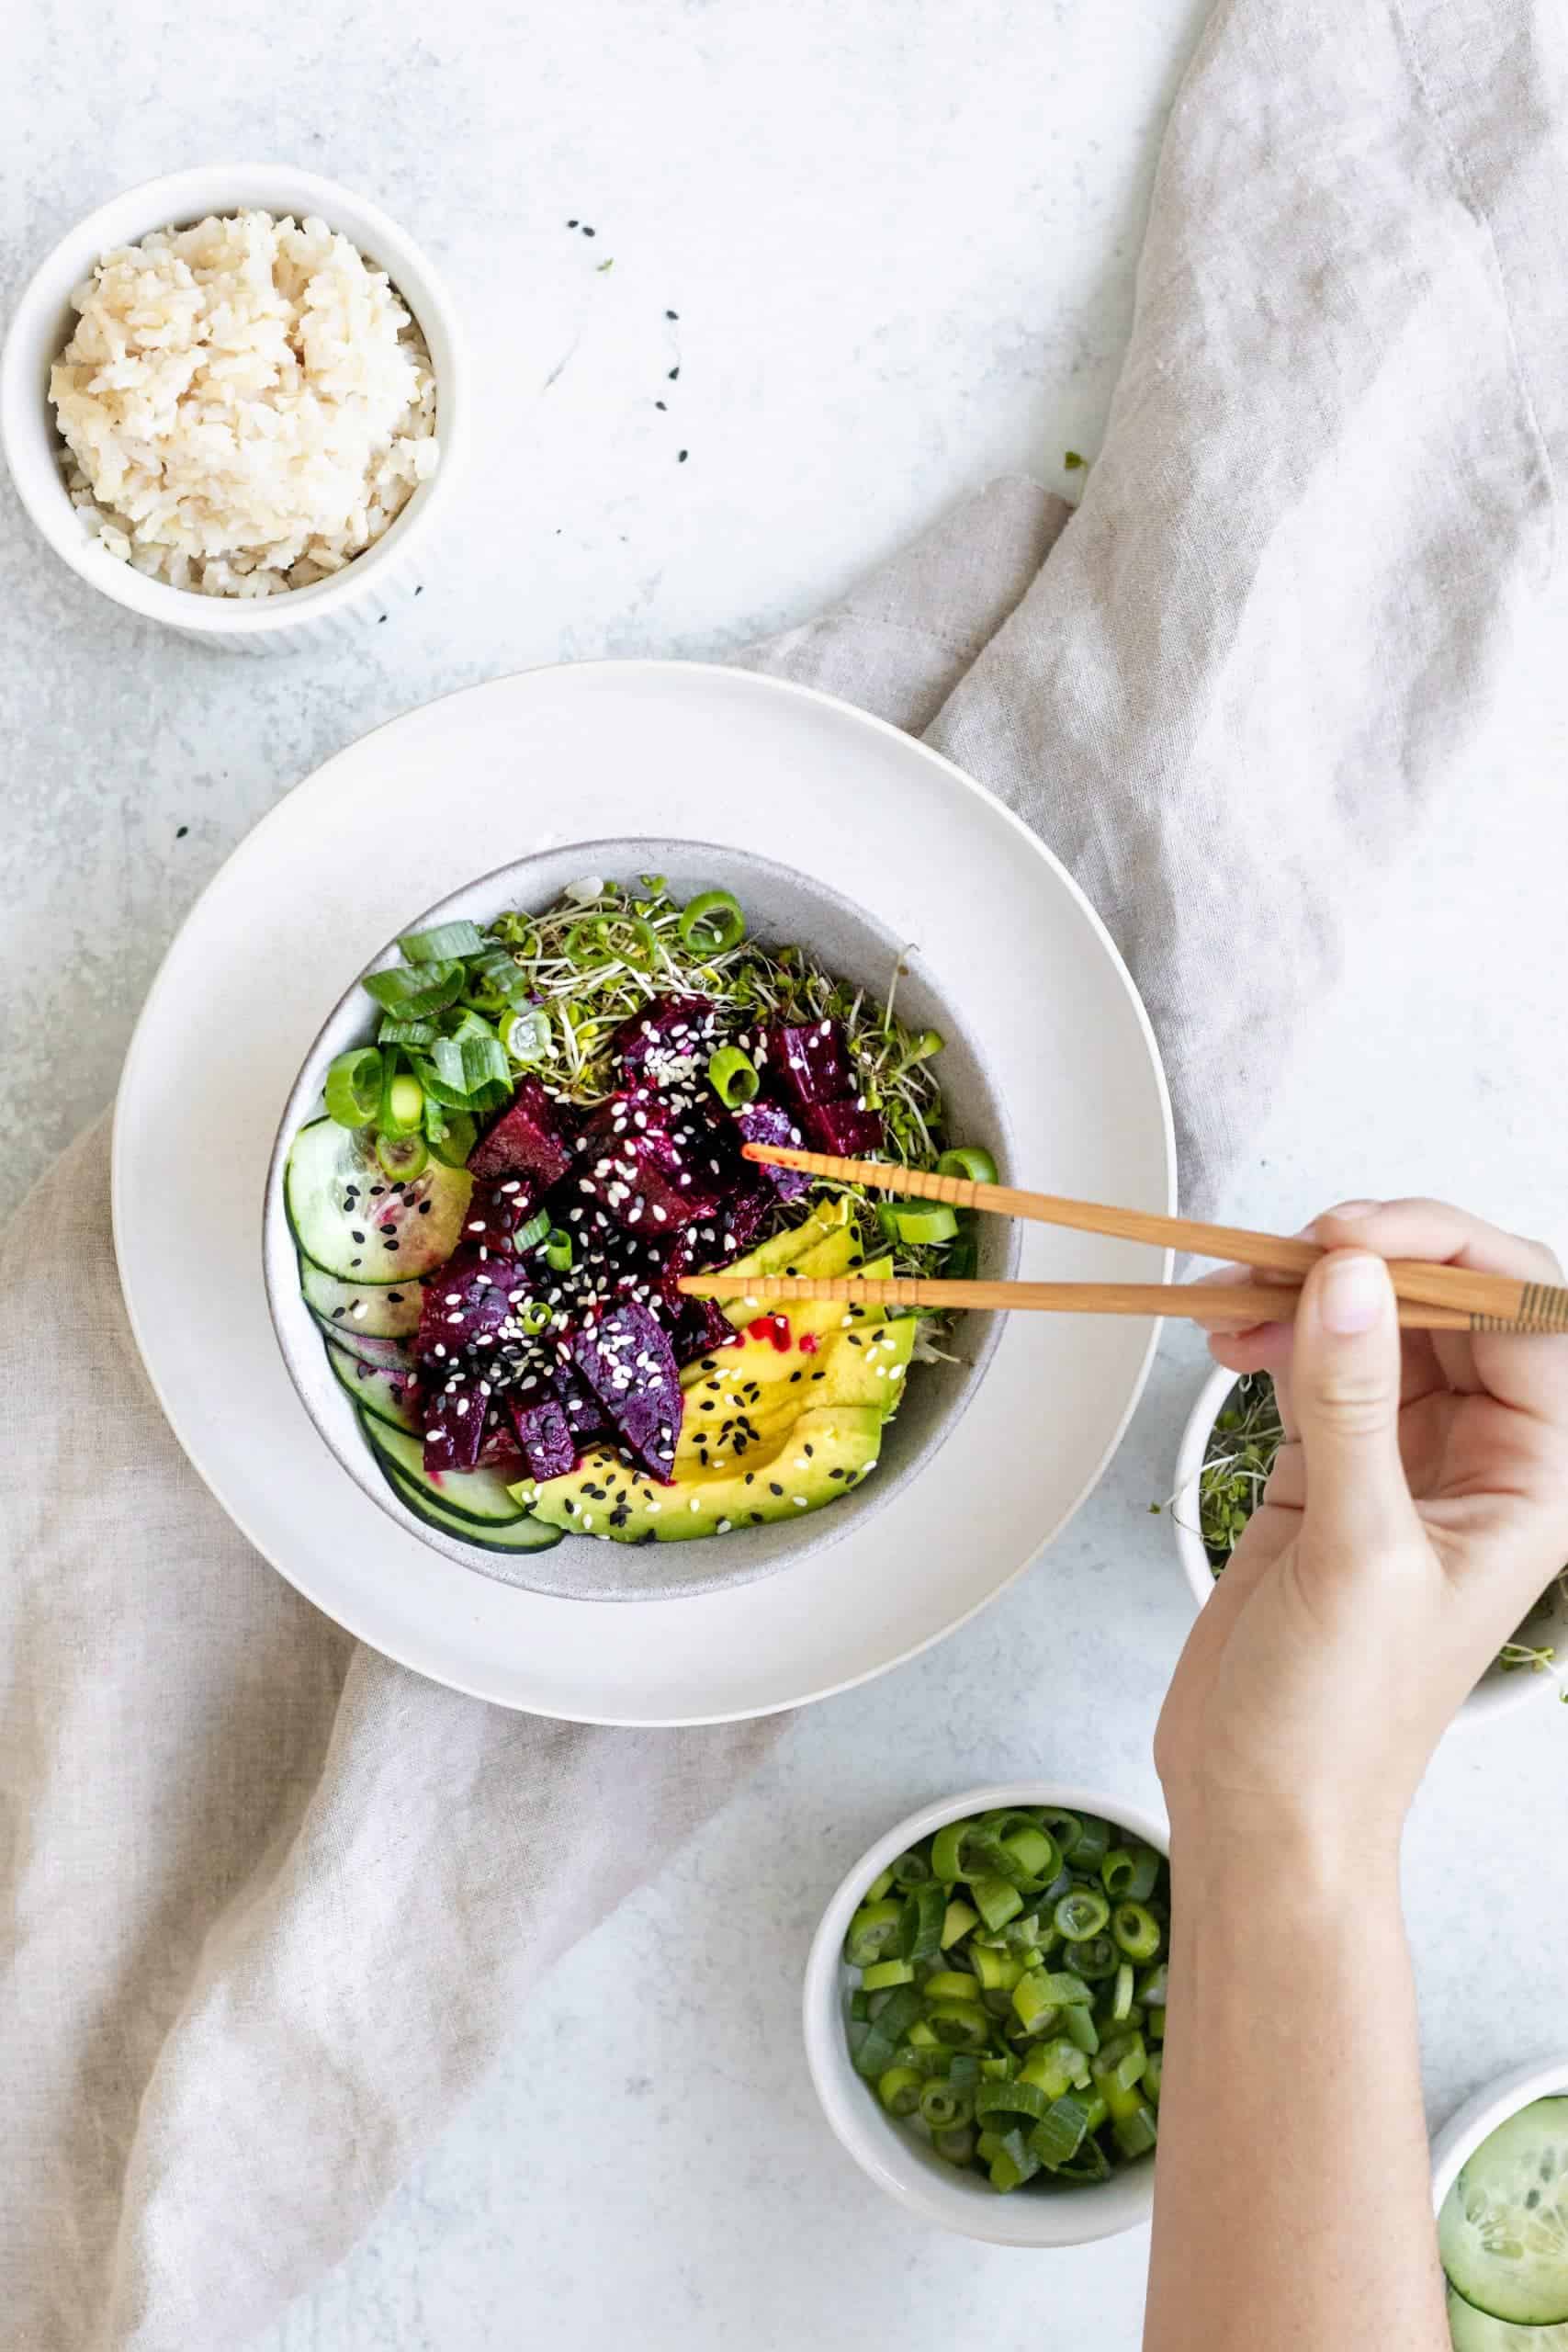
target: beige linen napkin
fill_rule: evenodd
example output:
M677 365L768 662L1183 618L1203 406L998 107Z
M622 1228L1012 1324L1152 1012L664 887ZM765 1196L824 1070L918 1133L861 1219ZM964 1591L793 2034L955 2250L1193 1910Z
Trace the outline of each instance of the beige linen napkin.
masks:
M1118 933L1158 1026L1177 1100L1189 1204L1209 1204L1280 1079L1294 1028L1387 859L1451 781L1505 675L1510 622L1551 563L1563 417L1563 70L1555 13L1529 0L1238 0L1217 14L1178 104L1156 191L1131 352L1081 512L1053 551L1066 510L1027 482L994 484L834 613L750 657L921 730L1017 806L1071 864ZM672 1736L590 1731L504 1715L356 1650L254 1556L185 1465L140 1374L112 1275L101 1125L78 1142L0 1244L4 1867L0 2275L6 2340L28 2352L217 2352L241 2344L353 2243L405 2167L484 2070L531 1981L709 1813L778 1734L772 1724Z

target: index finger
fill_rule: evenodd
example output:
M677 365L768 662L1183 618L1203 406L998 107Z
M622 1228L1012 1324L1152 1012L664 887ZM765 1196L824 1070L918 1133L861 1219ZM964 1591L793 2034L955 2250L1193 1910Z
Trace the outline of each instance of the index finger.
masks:
M1368 1249L1387 1259L1413 1259L1556 1284L1564 1282L1563 1268L1548 1246L1494 1226L1446 1203L1414 1198L1381 1204L1362 1212L1330 1211L1317 1221L1313 1237L1325 1247ZM1471 1341L1476 1372L1488 1392L1503 1403L1568 1430L1568 1338L1476 1333Z

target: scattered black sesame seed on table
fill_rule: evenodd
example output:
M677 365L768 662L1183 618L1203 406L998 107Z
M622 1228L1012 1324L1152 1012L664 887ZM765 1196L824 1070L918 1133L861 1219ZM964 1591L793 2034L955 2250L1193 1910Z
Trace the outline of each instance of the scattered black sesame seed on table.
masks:
M668 370L668 380L672 382L679 379L681 370L678 364Z
M665 313L666 319L671 322L677 321L679 314L672 309L667 309Z
M677 461L682 464L688 461L689 453L687 449L682 448L678 452Z

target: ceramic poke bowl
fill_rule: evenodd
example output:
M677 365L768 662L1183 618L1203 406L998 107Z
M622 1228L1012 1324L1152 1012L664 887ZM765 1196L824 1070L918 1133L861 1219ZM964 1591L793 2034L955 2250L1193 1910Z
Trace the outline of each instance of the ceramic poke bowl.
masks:
M345 1474L394 1521L457 1566L539 1592L611 1602L710 1592L765 1577L848 1537L903 1487L930 1470L943 1442L976 1397L999 1336L999 1317L969 1313L955 1328L944 1361L911 1364L901 1405L886 1427L874 1476L801 1518L739 1528L697 1541L628 1544L571 1534L547 1550L498 1551L415 1513L391 1484L323 1344L323 1327L300 1292L300 1259L284 1191L289 1149L298 1131L321 1114L325 1074L338 1054L374 1040L378 1015L359 975L326 1017L282 1111L268 1173L263 1223L264 1269L271 1317L290 1377L317 1431ZM898 1022L940 1032L945 1043L936 1066L953 1139L986 1143L1005 1175L1010 1159L1007 1114L988 1071L984 1045L966 1022L958 979L818 879L741 850L694 842L626 838L551 848L483 876L423 910L412 907L398 935L466 919L482 927L507 910L542 911L588 875L630 882L644 872L662 875L677 902L710 888L730 891L746 912L749 933L766 945L800 944L838 978L883 999L897 968ZM1005 1280L1017 1261L1017 1229L1001 1220L980 1220L977 1274ZM396 938L365 967L373 972L400 961Z
M1177 1558L1196 1604L1201 1608L1213 1594L1216 1579L1200 1529L1200 1478L1216 1421L1235 1384L1235 1375L1220 1366L1204 1380L1183 1431L1177 1462L1170 1517ZM1492 1722L1534 1696L1562 1688L1552 1674L1521 1666L1507 1668L1495 1662L1483 1674L1454 1719L1456 1726L1473 1727ZM1559 1660L1568 1661L1568 1589L1554 1582L1527 1620L1520 1637L1534 1646L1554 1648Z
M809 2070L828 2122L843 2147L875 2184L918 2219L963 2235L996 2245L1044 2248L1089 2244L1148 2223L1153 2211L1155 2161L1146 2157L1098 2182L1043 2188L1030 2185L999 2195L979 2173L946 2163L916 2132L884 2109L873 2086L855 2073L847 2031L854 1977L842 1958L846 1932L870 1885L899 1855L948 1823L1006 1808L1050 1806L1094 1815L1168 1857L1167 1825L1144 1808L1104 1792L1056 1782L1031 1781L985 1787L933 1802L891 1827L848 1871L825 1909L807 1959L803 1993L803 2026Z

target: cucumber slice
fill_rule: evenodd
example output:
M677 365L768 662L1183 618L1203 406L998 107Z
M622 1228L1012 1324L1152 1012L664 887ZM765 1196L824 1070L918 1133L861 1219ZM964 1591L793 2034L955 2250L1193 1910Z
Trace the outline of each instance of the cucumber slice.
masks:
M1505 2121L1471 2156L1446 2199L1438 2221L1439 2251L1450 2283L1480 2313L1531 2329L1568 2324L1568 2096L1538 2100Z
M1453 2352L1568 2352L1568 2324L1540 2328L1515 2325L1478 2312L1450 2287L1448 2302L1449 2321Z
M434 1500L428 1491L421 1491L396 1471L391 1471L389 1481L407 1509L431 1527L482 1549L511 1553L544 1551L563 1540L562 1531L527 1516L507 1524L490 1523L483 1525L463 1518Z
M299 1287L307 1303L323 1326L369 1338L408 1339L417 1331L423 1300L423 1284L417 1280L386 1285L365 1286L343 1283L301 1257Z
M365 1131L349 1130L324 1117L302 1128L293 1140L285 1176L286 1201L292 1231L302 1254L323 1272L357 1286L400 1286L445 1261L459 1241L474 1181L466 1169L450 1169L433 1159L418 1178L394 1186L380 1168Z
M400 1472L406 1482L429 1501L465 1522L493 1526L513 1523L525 1515L500 1472L490 1467L427 1476L423 1467L423 1444L419 1437L361 1413L362 1423L385 1468Z
M313 1319L330 1346L335 1346L362 1363L390 1374L413 1375L416 1367L412 1348L400 1340L364 1336L357 1331L326 1324L313 1314Z
M414 1401L418 1387L408 1374L377 1367L329 1342L326 1352L333 1372L343 1387L365 1413L389 1427L415 1434L420 1433L422 1426Z

